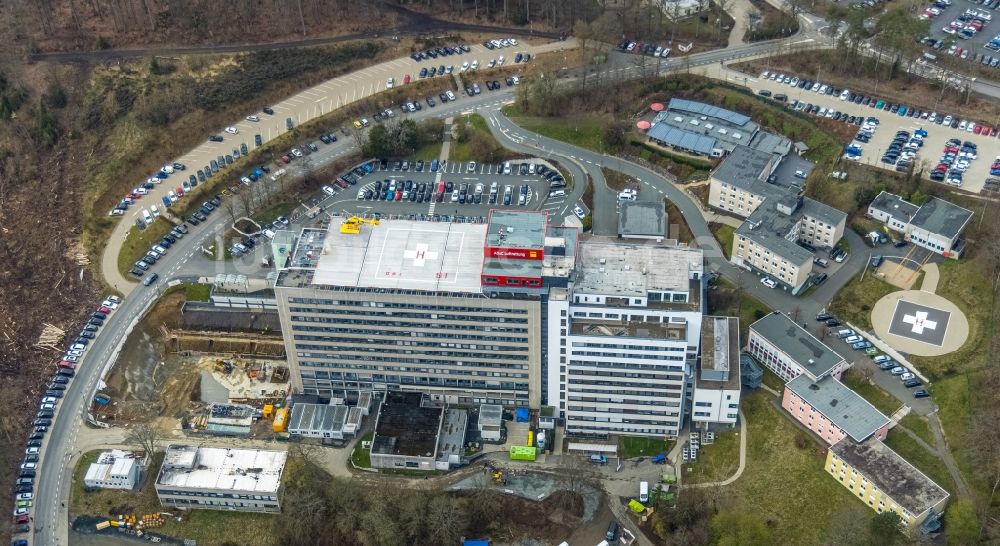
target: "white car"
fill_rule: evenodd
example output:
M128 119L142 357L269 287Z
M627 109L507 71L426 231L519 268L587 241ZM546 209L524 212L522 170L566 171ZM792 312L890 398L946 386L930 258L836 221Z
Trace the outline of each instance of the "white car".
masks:
M247 121L255 122L259 122L260 118L256 115L249 115L245 117Z
M497 60L497 64L498 66L502 66L503 65L505 61L505 57L503 56L499 56L499 57Z
M322 191L329 196L333 196L335 193L335 191L332 187L328 186L323 186Z
M470 69L475 70L477 70L479 66L479 61L477 60L473 60L470 66Z
M463 62L460 68L460 72L464 72L468 70L469 68L469 62L467 61L465 62Z
M518 41L514 38L510 38L509 41L510 44L516 46L518 45Z
M234 135L238 134L238 129L232 126L230 126L225 128L225 132Z
M578 218L583 219L586 215L585 211L579 206L575 206L573 210L574 213Z
M162 173L171 174L175 171L174 170L173 165L169 164L161 168Z
M36 455L40 453L40 448L38 447L30 447L25 450L25 454L28 455ZM23 500L27 500L29 499L25 499Z
M475 172L476 168L476 162L474 161L469 161L467 165L467 173L471 173Z
M516 76L512 76L512 80L514 84L515 85L519 85L519 81L520 83L519 77L515 75Z
M83 351L79 350L71 350L66 352L66 355L79 357L83 355Z
M117 308L119 304L118 302L113 300L109 297L108 299L104 300L101 304L101 306L108 307L108 308L113 310Z
M386 82L386 88L388 89L392 89L394 86L394 78L388 78Z
M133 192L134 193L141 195L146 195L148 194L148 190L144 187L141 186L134 189Z
M769 288L776 288L777 284L774 280L769 277L764 276L761 280L761 283Z
M177 201L177 197L173 190L169 190L167 195L170 202L173 203Z
M160 212L156 205L154 205L150 207L150 211L152 215L154 218L159 216Z
M21 493L17 495L16 500L19 501L29 501L33 499L33 493L29 492L24 492L26 493Z

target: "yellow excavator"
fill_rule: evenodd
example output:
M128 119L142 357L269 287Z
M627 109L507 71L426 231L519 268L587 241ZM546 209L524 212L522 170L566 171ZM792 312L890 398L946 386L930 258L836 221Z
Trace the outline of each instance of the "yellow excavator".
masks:
M368 219L356 216L351 216L343 221L340 226L340 233L345 234L359 234L361 230L361 225L366 224L376 226L380 224L379 220L375 219Z

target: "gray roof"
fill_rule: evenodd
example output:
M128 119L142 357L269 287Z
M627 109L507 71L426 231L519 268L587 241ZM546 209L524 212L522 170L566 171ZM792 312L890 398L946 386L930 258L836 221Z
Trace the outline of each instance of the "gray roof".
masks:
M938 198L934 197L918 209L910 221L911 225L937 235L941 235L953 239L960 234L972 216L972 211Z
M738 318L729 317L705 316L702 321L701 336L701 345L702 351L697 388L710 389L739 390L740 386L740 358L739 325Z
M341 405L334 406L317 404L295 404L292 408L291 418L289 420L288 428L289 432L301 431L324 432L324 431L335 432L342 431L347 418L348 407Z
M682 99L673 98L669 101L668 110L676 110L711 117L722 120L735 125L744 125L750 122L751 118L745 115L712 105L704 103Z
M846 221L847 215L846 213L822 203L806 197L802 201L800 210L803 214L817 219L832 225L836 225L843 221Z
M668 145L706 155L710 154L716 146L716 139L676 128L664 123L656 123L647 132L647 137L664 143Z
M758 206L745 222L737 228L736 233L745 237L792 263L799 265L811 261L814 254L787 238L795 227L798 220L798 215L789 216L777 210L778 199L766 201Z
M787 383L786 387L806 402L856 441L863 441L889 422L889 418L880 412L865 399L833 377L827 376L815 382L803 373Z
M765 131L760 131L754 137L750 145L752 148L768 153L777 154L783 156L787 155L791 150L792 144L790 140L786 137Z
M766 170L774 156L769 153L764 152L745 146L736 146L733 150L719 165L713 173L713 177L721 181L761 195L767 195L773 188L765 182L769 174Z
M848 464L901 506L914 516L918 516L949 497L946 491L879 440L872 438L859 444L848 437L829 448L834 455Z
M895 218L904 222L908 222L914 215L917 211L919 207L901 198L901 196L885 191L881 191L868 207L888 214Z
M651 202L623 201L620 206L619 225L618 232L619 236L650 236L665 237L667 216L662 202Z
M810 374L812 379L818 379L826 375L836 366L845 361L843 357L827 346L784 314L779 312L774 312L751 324L750 328L759 335L784 352Z

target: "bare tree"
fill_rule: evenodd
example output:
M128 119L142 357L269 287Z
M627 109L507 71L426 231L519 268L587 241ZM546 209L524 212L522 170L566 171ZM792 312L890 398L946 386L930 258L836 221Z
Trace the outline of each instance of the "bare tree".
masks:
M124 438L124 443L136 445L145 451L150 458L155 451L156 445L162 437L161 431L153 425L149 423L141 423L133 426L129 429Z

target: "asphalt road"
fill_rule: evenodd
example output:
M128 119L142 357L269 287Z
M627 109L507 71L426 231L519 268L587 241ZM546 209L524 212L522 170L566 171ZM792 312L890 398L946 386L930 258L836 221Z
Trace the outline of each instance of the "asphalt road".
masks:
M501 143L514 150L557 161L576 182L558 214L565 215L582 194L587 174L595 181L595 229L598 234L612 234L614 194L605 189L600 169L602 164L641 181L647 194L660 194L674 202L682 212L705 255L709 267L744 285L749 292L779 309L790 311L798 307L803 317L810 317L821 309L863 264L860 260L850 260L840 275L834 276L807 299L794 298L783 292L762 287L756 276L734 267L725 260L697 207L683 191L649 169L626 161L610 158L532 133L518 127L500 113L500 105L513 98L513 90L506 88L500 91L467 98L433 108L426 108L412 116L415 120L430 117L445 118L476 110L488 118L491 130ZM100 365L113 363L119 346L123 343L133 322L138 320L164 287L162 283L152 287L125 285L118 287L128 293L121 306L109 318L80 364L77 378L71 383L43 448L35 499L35 544L66 545L68 538L67 512L60 505L68 496L70 483L66 475L78 431L101 373ZM207 271L203 261L187 266L203 246L213 244L217 232L226 226L225 214L215 213L207 223L192 228L190 234L176 244L154 269L164 280L197 270L200 274ZM809 25L805 25L802 33L784 41L747 45L727 50L692 55L686 60L671 60L661 66L662 70L677 70L737 59L790 51L789 47L804 46L821 39ZM349 152L354 145L353 139L345 138L311 155L310 167L324 165ZM357 82L356 90L368 86L372 93L382 90L371 85L372 78L384 83L384 75L412 68L405 65L409 58L379 65L380 73L369 73L364 82ZM132 225L127 215L109 241L105 262L116 265L118 242ZM634 65L626 55L614 55L622 78L638 77L648 69ZM850 231L847 236L853 248L861 248L862 243ZM300 161L288 167L292 177L302 168ZM221 150L202 150L202 157L212 157ZM322 115L323 110L314 108L309 116ZM236 266L232 263L217 266L226 270ZM79 418L61 417L66 412L76 414ZM568 44L554 44L551 48L572 46ZM200 162L180 160L193 166ZM527 46L508 50L530 50ZM450 62L462 61L459 56Z

